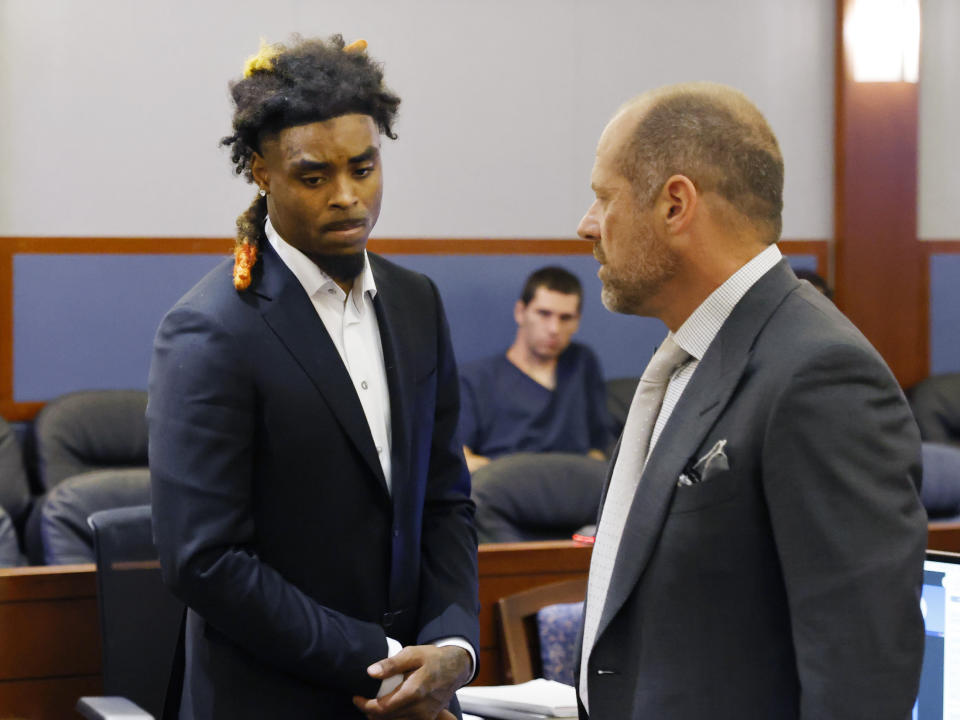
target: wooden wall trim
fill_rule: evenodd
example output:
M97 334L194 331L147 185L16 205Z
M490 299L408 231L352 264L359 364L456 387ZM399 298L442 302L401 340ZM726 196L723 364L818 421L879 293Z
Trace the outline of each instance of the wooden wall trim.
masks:
M0 236L0 416L11 421L29 421L43 408L43 402L17 402L14 395L14 301L13 272L14 256L18 254L219 254L228 255L232 247L233 239L224 237L24 237ZM372 238L369 243L370 250L385 254L440 255L592 255L592 243L578 239L524 238L513 239L491 238ZM779 243L782 251L788 254L808 254L816 257L818 272L826 278L830 242L822 239L798 240L786 239Z
M0 263L18 254L229 254L234 240L224 237L191 238L187 237L0 237ZM592 243L578 239L545 238L370 238L369 250L383 254L496 255L592 255ZM825 239L782 239L779 244L784 253L791 254L813 254L824 261L821 271L825 269L829 241Z
M924 240L920 242L922 252L927 256L942 254L956 254L960 253L960 239L932 239L930 240Z

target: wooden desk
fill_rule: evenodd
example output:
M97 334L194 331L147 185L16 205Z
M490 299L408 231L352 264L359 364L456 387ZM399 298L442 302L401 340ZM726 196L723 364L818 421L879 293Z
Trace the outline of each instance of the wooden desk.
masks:
M928 548L934 550L940 550L960 553L960 522L933 522L928 525Z
M102 693L100 634L96 593L95 568L92 564L67 566L0 569L0 720L19 718L30 720L74 720L78 717L72 708L79 696ZM501 596L531 587L587 574L590 549L570 542L540 542L481 546L479 553L481 614L481 652L478 682L485 684L504 683L500 661L499 636L495 624L494 605Z
M80 695L102 693L100 642L94 565L0 569L0 719L21 718L32 720L76 720L73 705ZM480 586L480 668L476 684L499 684L504 682L494 608L498 598L532 587L587 575L591 548L565 541L480 545L479 556ZM960 551L960 523L930 525L930 548Z
M73 720L79 716L72 710L79 696L102 693L100 637L94 564L65 566L0 569L0 718L22 718L30 720Z

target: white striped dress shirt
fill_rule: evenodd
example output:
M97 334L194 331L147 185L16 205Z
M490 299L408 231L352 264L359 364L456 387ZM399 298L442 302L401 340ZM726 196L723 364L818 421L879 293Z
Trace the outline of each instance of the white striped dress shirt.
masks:
M693 358L678 368L670 379L659 414L655 423L647 453L648 457L681 396L708 348L739 301L760 278L783 258L776 244L772 244L759 253L739 269L701 303L673 335L673 340Z

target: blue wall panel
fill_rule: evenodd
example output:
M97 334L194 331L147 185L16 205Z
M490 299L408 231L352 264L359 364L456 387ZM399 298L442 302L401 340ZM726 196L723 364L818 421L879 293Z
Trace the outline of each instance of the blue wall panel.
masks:
M161 255L21 254L14 257L14 397L17 402L44 401L63 393L80 389L145 388L153 337L162 315L201 277L224 256L208 255Z
M223 257L215 255L108 255L20 254L14 261L14 398L18 402L44 401L70 390L145 387L154 332L165 311ZM602 307L596 261L590 256L395 255L390 259L434 278L445 303L456 353L461 363L504 351L514 338L513 307L527 274L546 264L559 264L579 276L585 287L583 318L578 338L596 349L607 377L639 375L666 330L660 321L613 314ZM815 268L815 256L791 256L794 267Z
M960 255L956 254L931 255L930 265L930 374L938 374L952 372L960 372Z
M579 277L584 288L583 317L576 339L591 346L598 352L606 378L640 375L656 347L667 332L661 321L612 313L604 308L600 299L601 284L596 274L598 265L592 256L578 255L565 256L549 255L486 256L397 255L391 258L399 264L425 273L436 282L445 305L458 362L464 363L506 350L515 337L516 326L513 320L513 308L526 278L532 271L549 264L562 266ZM816 269L816 256L798 255L789 258L794 268Z

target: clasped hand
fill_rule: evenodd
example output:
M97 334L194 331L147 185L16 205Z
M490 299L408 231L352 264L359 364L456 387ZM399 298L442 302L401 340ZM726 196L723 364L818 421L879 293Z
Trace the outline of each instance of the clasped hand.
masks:
M438 647L430 645L408 646L392 657L379 661L368 668L370 676L380 680L398 674L405 676L402 682L392 693L373 699L354 697L353 702L370 720L454 720L454 716L446 709L455 691L469 679L471 661L468 651L455 645Z

